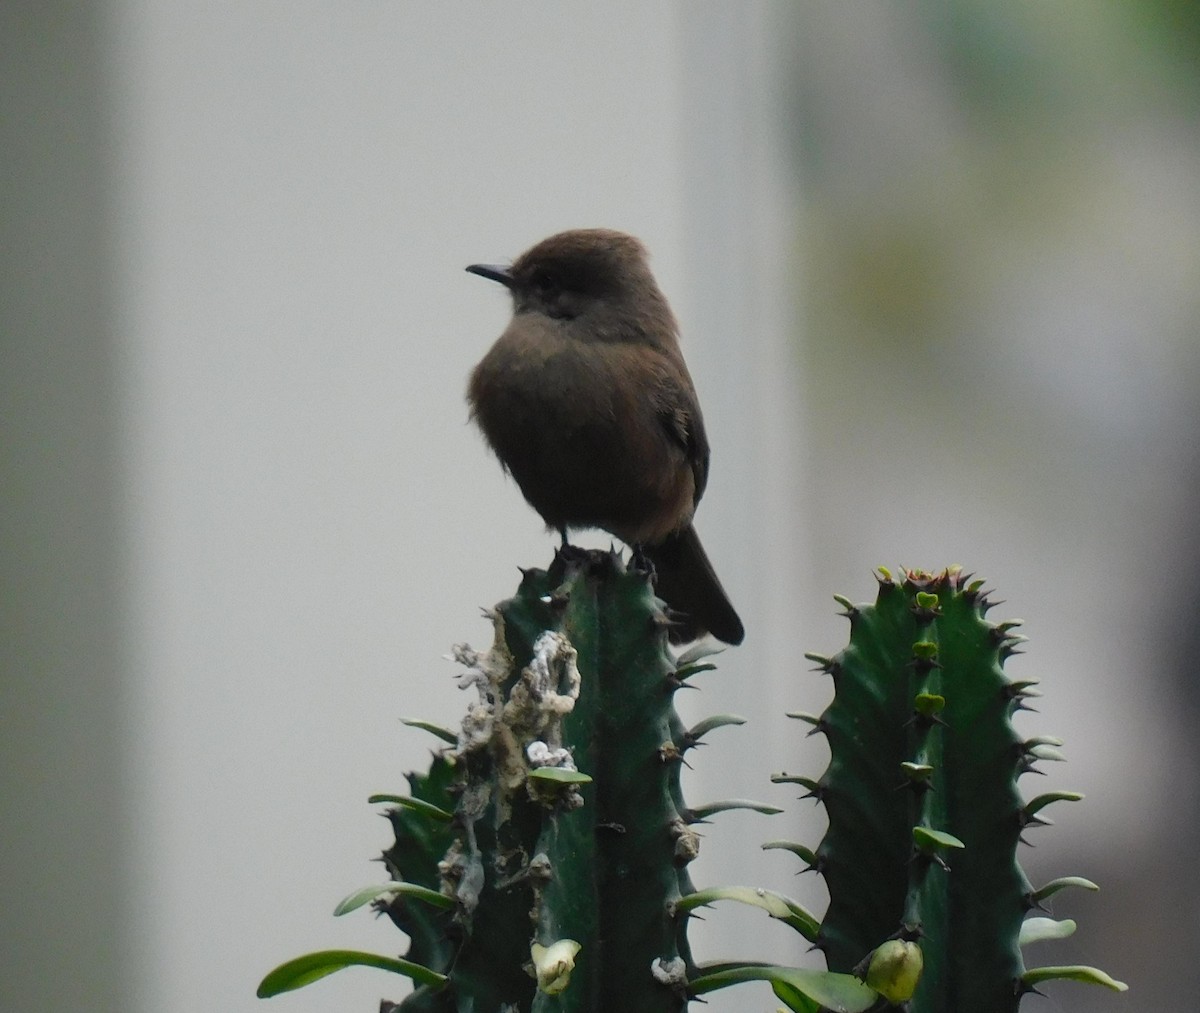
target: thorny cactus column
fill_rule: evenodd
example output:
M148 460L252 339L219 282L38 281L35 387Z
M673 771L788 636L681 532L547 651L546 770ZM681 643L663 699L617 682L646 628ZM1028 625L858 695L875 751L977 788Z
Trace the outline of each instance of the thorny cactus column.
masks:
M466 770L456 813L462 834L443 864L443 877L453 886L465 938L450 976L452 989L470 992L483 1009L499 1008L480 995L483 979L512 981L501 1000L536 1011L616 1009L662 1011L682 1009L690 955L681 923L667 915L671 904L692 887L685 868L697 851L679 789L680 758L690 743L671 702L682 677L665 645L663 616L642 573L626 572L612 553L559 557L549 571L527 571L517 595L495 609L496 641L488 655L462 651L481 696L465 723L455 755ZM539 988L523 968L529 964L532 937Z
M397 842L384 856L393 882L357 892L339 906L340 914L372 901L412 938L407 960L346 951L324 951L283 964L264 979L260 996L295 988L351 964L366 964L411 976L419 987L406 1000L381 1005L382 1013L577 1013L678 1013L688 1002L688 979L693 969L681 899L694 893L686 868L699 850L692 822L720 809L763 806L736 800L688 810L679 791L683 756L707 731L742 719L718 715L687 731L673 708L673 695L691 675L714 666L701 662L705 648L675 658L667 646L666 618L644 572L626 569L617 554L571 550L557 555L549 571L528 570L515 597L494 608L495 644L484 654L460 646L455 657L468 668L460 684L479 693L458 733L412 721L454 745L436 758L428 774L410 776L411 796L376 796L388 804Z
M1017 864L1016 849L1026 827L1042 821L1038 811L1051 802L1081 798L1072 792L1052 792L1023 803L1016 781L1041 759L1059 759L1056 739L1018 737L1009 718L1033 692L1031 682L1011 682L1001 668L1022 638L1012 631L1018 622L992 624L983 618L990 606L980 581L970 583L954 569L935 574L909 572L900 582L882 569L876 603L859 606L839 597L852 626L849 646L833 658L809 655L834 680L834 700L820 717L800 715L828 738L831 760L819 782L797 777L826 806L830 828L810 861L827 882L831 901L816 938L832 971L854 971L896 1004L911 998L911 1013L1011 1013L1038 980L1067 976L1124 988L1090 967L1025 970L1019 945L1034 938L1063 933L1064 924L1027 916L1051 893L1066 885L1096 887L1082 879L1063 879L1035 891Z

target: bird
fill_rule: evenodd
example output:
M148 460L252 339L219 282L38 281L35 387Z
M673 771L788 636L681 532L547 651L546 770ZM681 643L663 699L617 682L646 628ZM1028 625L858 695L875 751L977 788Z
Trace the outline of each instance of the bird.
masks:
M679 645L709 633L728 644L741 644L745 631L701 544L692 520L709 478L710 449L696 392L682 355L677 322L650 269L646 249L638 238L615 230L594 228L562 231L539 242L509 264L471 264L465 270L508 288L514 305L511 322L470 374L467 396L471 417L530 505L568 546L568 530L598 528L613 534L632 548L635 560L649 562L656 592L670 610L669 641Z

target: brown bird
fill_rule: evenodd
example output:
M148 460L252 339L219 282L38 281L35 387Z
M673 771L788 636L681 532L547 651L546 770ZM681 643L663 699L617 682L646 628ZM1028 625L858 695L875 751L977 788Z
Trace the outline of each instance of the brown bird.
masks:
M514 314L510 324L472 373L467 394L472 414L504 467L513 475L528 502L567 543L567 529L601 528L617 536L654 565L657 593L675 614L669 637L676 644L710 633L729 644L741 643L745 632L702 547L691 519L704 490L709 470L709 447L695 390L679 348L677 323L649 268L645 249L635 237L608 229L565 231L541 241L509 266L474 264L466 270L505 285L513 296Z

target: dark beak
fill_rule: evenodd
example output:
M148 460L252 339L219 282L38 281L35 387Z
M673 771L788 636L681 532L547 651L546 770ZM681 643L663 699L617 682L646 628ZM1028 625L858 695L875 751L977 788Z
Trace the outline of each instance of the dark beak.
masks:
M474 264L467 267L466 271L499 283L512 290L516 283L509 266L503 265Z

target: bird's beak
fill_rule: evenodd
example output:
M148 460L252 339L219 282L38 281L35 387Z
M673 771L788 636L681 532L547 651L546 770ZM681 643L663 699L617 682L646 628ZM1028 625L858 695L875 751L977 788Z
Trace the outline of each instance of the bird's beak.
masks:
M467 267L466 271L497 282L512 290L515 285L515 280L508 265L473 264Z

